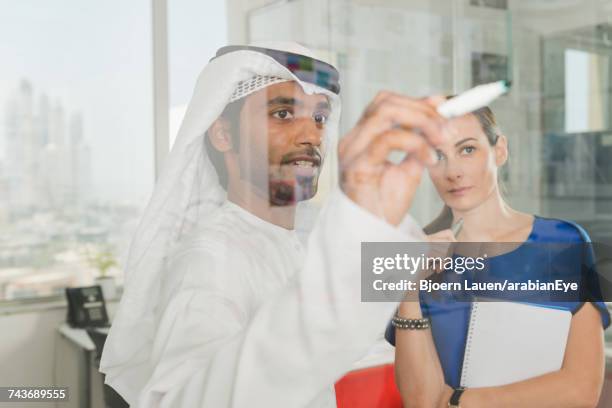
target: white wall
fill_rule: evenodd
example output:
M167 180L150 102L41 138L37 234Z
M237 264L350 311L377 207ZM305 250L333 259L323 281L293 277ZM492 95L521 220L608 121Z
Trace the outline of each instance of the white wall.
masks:
M51 305L42 305L35 310L22 312L18 311L11 314L0 314L0 335L2 339L0 343L0 386L52 386L54 381L55 360L54 356L57 328L66 320L66 307L60 303ZM55 408L55 403L38 403L0 403L1 408L25 408L31 406L35 408ZM107 305L109 315L113 314L116 305L112 303ZM58 404L59 408L63 404Z
M66 307L57 308L26 313L19 313L0 316L0 330L2 334L2 340L0 344L0 386L50 386L54 384L53 378L54 368L54 345L56 328L65 320ZM32 403L32 406L43 408L54 407L54 403ZM21 403L9 404L3 403L2 406L19 408L27 406L27 403Z

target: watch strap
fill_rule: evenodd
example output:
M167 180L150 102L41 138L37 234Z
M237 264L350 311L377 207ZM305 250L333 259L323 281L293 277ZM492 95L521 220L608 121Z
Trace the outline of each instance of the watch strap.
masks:
M455 388L453 393L449 401L448 406L452 408L460 408L459 404L461 396L465 390L465 388L463 387L457 387L459 388Z

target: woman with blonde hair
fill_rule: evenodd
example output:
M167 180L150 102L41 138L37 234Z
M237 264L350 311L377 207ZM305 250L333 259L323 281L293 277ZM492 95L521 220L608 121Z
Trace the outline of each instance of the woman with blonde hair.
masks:
M417 301L403 301L387 331L387 339L396 346L396 381L406 407L538 407L593 407L597 405L603 384L605 366L603 331L610 323L610 316L604 302L563 301L560 306L572 314L561 370L505 385L466 389L460 388L462 367L468 332L472 302L458 300L450 293L428 293L420 292ZM589 247L590 237L580 226L568 221L540 217L515 210L503 199L497 174L508 159L508 142L497 126L494 115L489 108L482 108L474 113L453 119L445 127L446 139L437 149L438 162L429 168L429 175L445 205L441 215L425 228L432 241L456 241L449 227L462 218L463 227L456 240L460 242L519 243L509 250L487 260L489 266L494 265L507 277L516 277L520 270L522 280L527 278L535 280L564 258L556 254L538 255L532 244L555 243ZM594 276L594 258L591 251L584 251L584 256L560 266L574 275L589 273ZM439 271L434 279L444 279L456 274L451 269ZM464 277L478 282L480 271L466 273Z

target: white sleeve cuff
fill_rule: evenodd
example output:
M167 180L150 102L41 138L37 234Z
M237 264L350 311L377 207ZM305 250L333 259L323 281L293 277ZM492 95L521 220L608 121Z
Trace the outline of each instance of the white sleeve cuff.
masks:
M343 193L340 189L336 189L332 194L329 201L328 211L330 216L337 220L337 225L349 229L349 236L363 242L421 242L425 241L426 236L416 221L411 215L407 214L399 226L393 226L386 221L372 214L354 202Z

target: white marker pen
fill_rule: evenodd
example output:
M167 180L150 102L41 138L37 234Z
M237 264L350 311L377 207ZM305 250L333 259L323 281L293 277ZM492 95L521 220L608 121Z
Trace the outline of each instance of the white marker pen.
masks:
M488 105L497 98L507 92L510 88L512 82L503 80L487 84L479 85L452 98L438 106L437 110L440 115L448 119L469 113Z
M448 119L463 115L484 107L488 105L498 97L506 93L510 89L511 81L502 80L492 83L479 85L460 94L452 98L438 106L437 110L440 115ZM406 153L402 151L392 151L388 158L388 160L395 164L399 164L405 158Z

